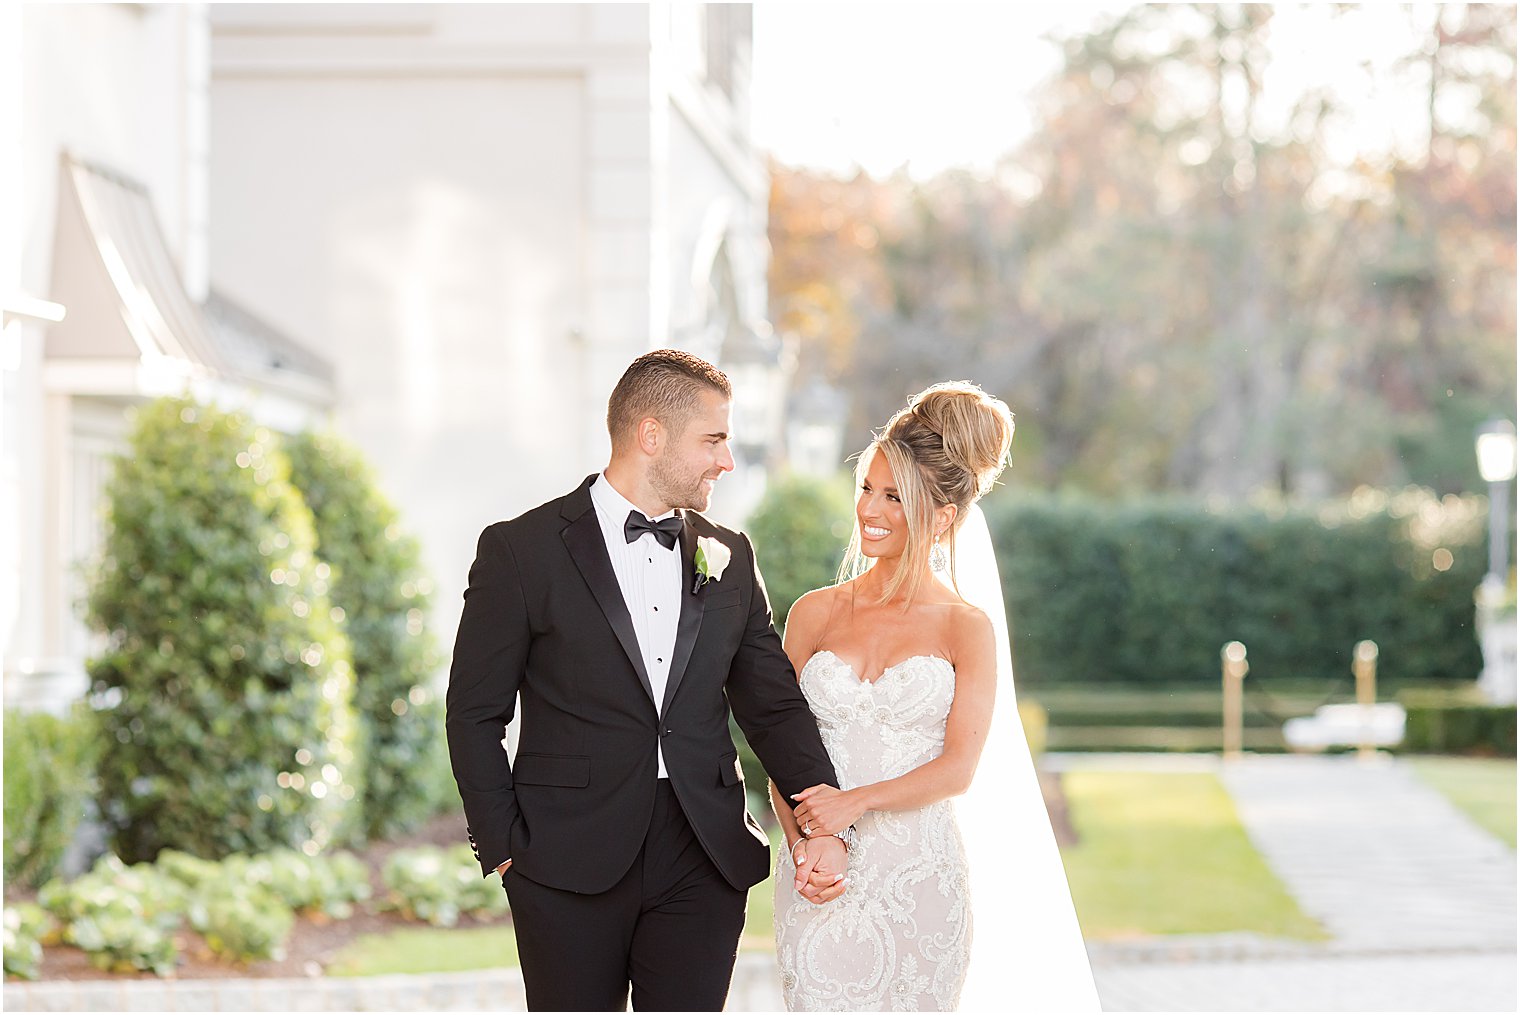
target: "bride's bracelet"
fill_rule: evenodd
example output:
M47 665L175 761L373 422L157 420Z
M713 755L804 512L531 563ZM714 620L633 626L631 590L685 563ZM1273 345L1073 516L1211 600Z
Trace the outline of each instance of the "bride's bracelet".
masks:
M807 837L803 836L799 836L799 838L794 842L790 848L791 855L795 867L798 863L797 852L797 846L805 845L808 841Z

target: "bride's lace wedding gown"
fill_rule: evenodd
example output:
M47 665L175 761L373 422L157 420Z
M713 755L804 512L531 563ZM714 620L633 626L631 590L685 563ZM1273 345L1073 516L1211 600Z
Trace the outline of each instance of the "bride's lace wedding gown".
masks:
M850 1010L885 1011L954 1010L967 972L971 933L967 863L950 801L946 800L913 811L867 812L856 825L859 839L849 858L848 888L840 898L821 907L802 899L793 889L795 869L787 850L779 850L776 878L775 928L785 1004L791 1011ZM955 692L953 665L938 656L917 655L888 667L874 683L862 680L844 661L826 649L813 655L803 667L799 680L844 789L895 778L938 756L943 750L946 721Z

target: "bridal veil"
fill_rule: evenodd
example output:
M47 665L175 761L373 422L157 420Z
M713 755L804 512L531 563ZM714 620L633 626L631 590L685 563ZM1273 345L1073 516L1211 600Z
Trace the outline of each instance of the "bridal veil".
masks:
M1005 606L995 555L984 513L974 504L956 535L954 573L961 597L984 611L994 624L998 650L998 683L992 727L970 790L954 803L968 858L973 921L969 970L961 1001L961 1010L1067 1012L1101 1010L1083 939L1075 914L1066 877L1017 710Z

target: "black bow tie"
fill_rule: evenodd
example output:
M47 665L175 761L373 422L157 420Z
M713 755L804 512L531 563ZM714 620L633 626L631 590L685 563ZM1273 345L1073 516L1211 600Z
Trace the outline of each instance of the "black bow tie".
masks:
M624 526L624 532L627 543L635 542L644 532L650 532L667 549L673 549L682 530L683 521L680 515L673 515L659 521L651 521L637 510L630 511Z

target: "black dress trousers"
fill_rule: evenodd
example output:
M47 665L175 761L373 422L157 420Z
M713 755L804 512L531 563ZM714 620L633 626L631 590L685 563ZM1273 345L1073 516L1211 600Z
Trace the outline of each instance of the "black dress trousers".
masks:
M529 1009L537 1011L624 1011L631 986L634 1011L721 1011L726 998L744 922L746 893L731 886L706 854L684 814L667 779L658 782L650 825L643 846L629 870L608 892L584 894L546 887L509 868L504 883L511 907Z

